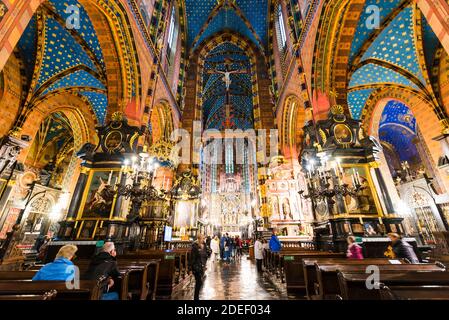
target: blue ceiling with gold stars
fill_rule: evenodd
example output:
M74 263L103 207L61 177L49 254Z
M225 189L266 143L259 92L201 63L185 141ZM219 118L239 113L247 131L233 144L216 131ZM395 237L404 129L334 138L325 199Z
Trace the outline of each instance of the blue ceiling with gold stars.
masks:
M416 12L416 6L412 4L399 11L398 6L404 2L400 0L367 0L357 27L351 47L350 56L350 61L359 63L349 79L348 105L352 115L356 119L360 119L364 107L373 90L386 85L396 85L409 88L418 91L427 85L426 80L428 76L424 73L421 62L426 63L430 71L438 42L437 38L424 18L422 18L422 30L415 26ZM373 14L373 5L380 9L380 30L369 27L370 18ZM425 59L420 55L417 46L421 33L423 39L422 46L424 47ZM386 20L391 21L386 24Z
M362 61L370 59L376 59L388 62L403 69L408 71L424 83L425 81L420 66L417 55L415 43L415 36L413 18L414 20L414 12L412 7L408 7L400 12L396 18L382 31L362 57Z
M357 31L351 46L350 60L352 60L360 50L364 44L375 30L374 28L371 28L367 22L371 22L370 18L372 17L373 11L368 8L374 8L371 6L376 6L379 10L380 15L379 19L380 25L386 18L403 0L366 0L364 9L363 10L357 27Z
M420 160L418 151L415 142L417 139L417 133L416 120L408 107L399 101L392 100L387 103L382 114L379 130L379 136L381 140L389 143L394 149L398 155L401 161L415 162Z
M50 0L43 9L42 20L38 22L38 16L34 16L20 40L18 48L27 66L27 76L29 85L34 78L34 85L28 89L32 92L31 100L36 99L43 100L47 94L54 94L69 90L85 98L91 105L99 122L103 123L105 117L107 105L107 90L105 80L105 69L104 58L95 29L87 13L77 0ZM69 28L66 22L73 13L68 6L76 6L80 12L79 28ZM45 35L41 52L37 52L37 34Z
M204 68L203 79L204 87L202 95L203 103L203 124L205 129L216 129L220 130L229 129L246 129L253 128L253 99L250 64L249 58L241 48L229 42L226 42L219 45L210 52L206 58ZM238 74L231 74L230 95L230 102L231 106L227 112L226 107L226 86L222 74L215 71L222 71L226 70L225 59L230 59L229 64L230 70L238 70Z
M235 0L234 5L227 5L234 0L225 0L224 5L214 0L186 0L187 32L187 42L188 48L196 47L204 40L218 32L225 30L233 31L245 37L261 48L265 48L267 43L268 21L267 23L268 9L268 0ZM220 7L213 16L214 9Z

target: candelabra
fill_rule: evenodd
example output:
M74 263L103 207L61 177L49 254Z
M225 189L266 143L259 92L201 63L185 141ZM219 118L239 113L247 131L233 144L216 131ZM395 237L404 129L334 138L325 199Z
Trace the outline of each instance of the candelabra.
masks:
M332 165L329 167L325 166L327 165L315 167L315 161L311 160L306 166L306 179L308 191L306 195L306 190L299 190L299 195L304 199L310 199L315 207L317 202L326 201L328 205L329 214L332 214L332 209L337 199L348 196L355 197L367 187L362 186L359 174L354 168L351 175L352 186L342 181L345 174L338 160L334 162L328 162Z
M140 211L143 202L158 200L166 200L168 193L166 190L158 190L153 185L154 174L159 166L155 158L150 157L146 152L141 152L138 157L134 156L131 163L127 158L122 166L123 178L125 179L125 183L117 183L115 191L117 195L131 200L131 209L129 214L127 217L128 221L134 221L140 217ZM126 184L126 181L132 181L132 183Z

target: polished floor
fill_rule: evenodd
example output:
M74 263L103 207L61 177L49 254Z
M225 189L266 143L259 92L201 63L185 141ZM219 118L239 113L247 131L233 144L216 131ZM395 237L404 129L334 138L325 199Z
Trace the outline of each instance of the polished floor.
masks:
M227 264L220 261L213 262L209 260L204 285L200 294L200 300L284 300L289 299L284 288L273 283L267 275L258 275L255 264L245 256L239 260ZM193 295L194 281L174 298L181 300L193 300Z

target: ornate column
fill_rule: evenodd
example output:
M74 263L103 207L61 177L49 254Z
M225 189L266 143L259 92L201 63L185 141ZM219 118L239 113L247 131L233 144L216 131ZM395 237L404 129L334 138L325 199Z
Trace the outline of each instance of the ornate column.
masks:
M38 8L45 0L19 0L15 1L11 0L0 0L0 70L2 70L14 49L32 17Z
M448 54L449 52L449 5L447 0L417 0L418 5L430 25L445 49Z

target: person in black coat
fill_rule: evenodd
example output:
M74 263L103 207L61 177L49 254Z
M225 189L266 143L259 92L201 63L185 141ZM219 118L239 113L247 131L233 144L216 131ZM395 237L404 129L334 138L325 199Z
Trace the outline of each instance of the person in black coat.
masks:
M397 258L404 258L410 261L410 263L419 263L419 260L413 248L410 244L405 241L401 239L399 235L395 233L389 233L388 236L391 239L392 243L392 248Z
M194 300L199 300L199 294L203 284L203 280L206 266L207 258L207 249L202 235L198 235L197 241L193 243L191 251L191 257L190 266L193 274L195 278L195 285Z
M108 289L106 294L103 294L103 299L118 300L118 293L114 292L109 292L109 290L114 284L120 275L117 265L116 255L116 251L115 246L113 242L106 242L103 246L102 251L95 256L90 263L84 278L87 280L97 280L103 276L108 278Z

